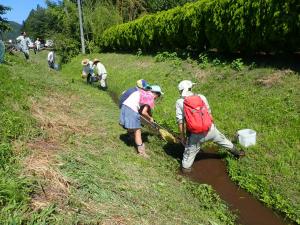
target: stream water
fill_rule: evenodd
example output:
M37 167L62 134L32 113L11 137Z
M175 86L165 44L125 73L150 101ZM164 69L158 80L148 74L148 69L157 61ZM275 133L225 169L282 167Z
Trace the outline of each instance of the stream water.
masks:
M231 210L235 212L238 216L237 223L245 225L283 225L290 224L289 222L284 220L281 216L275 213L269 208L265 206L231 181L228 176L225 163L218 155L215 150L211 149L200 154L197 160L193 165L192 172L184 175L187 176L192 180L197 182L211 185L223 200L227 202Z

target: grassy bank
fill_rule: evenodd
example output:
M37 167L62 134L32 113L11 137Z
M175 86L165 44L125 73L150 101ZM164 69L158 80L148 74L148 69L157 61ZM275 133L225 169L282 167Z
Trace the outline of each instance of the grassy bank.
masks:
M21 57L14 57L6 56L6 64L0 66L0 84L1 82L0 97L1 101L0 108L0 162L1 166L0 171L0 220L2 224L20 224L25 222L29 224L34 223L42 223L44 220L43 215L52 209L46 208L41 212L33 211L30 207L30 196L36 185L36 180L23 174L23 167L21 163L28 153L28 148L23 151L18 151L16 147L18 144L26 142L32 138L38 136L40 132L37 126L36 120L31 115L29 97L37 95L39 89L34 80L29 81L26 77L30 70L34 71L35 62L32 66L28 66ZM21 68L16 71L16 67Z
M135 85L135 81L142 78L147 79L151 84L160 84L166 96L158 103L154 113L154 118L162 124L176 131L174 105L178 95L177 86L179 81L183 79L191 79L198 83L194 90L207 96L213 111L215 121L218 126L228 137L233 138L237 130L244 128L251 128L257 131L257 145L246 150L248 156L239 162L228 158L228 168L231 178L237 183L269 206L282 212L294 221L300 222L300 209L299 186L300 181L299 168L300 144L299 140L300 134L300 120L299 113L300 105L299 74L289 69L277 69L267 66L259 67L253 63L248 66L243 65L243 61L224 62L218 59L209 61L202 55L200 65L191 60L183 61L169 55L160 55L155 58L148 56L121 54L103 54L98 55L106 66L109 74L108 82L110 90L118 95L124 90ZM77 57L64 69L64 73L79 82L80 78L80 62L83 57ZM165 159L169 161L173 159Z
M5 224L98 224L194 224L233 224L234 218L226 206L209 186L195 184L177 175L178 162L169 158L162 147L165 143L150 133L146 133L148 147L151 157L150 161L139 157L132 146L127 146L123 140L125 132L118 125L119 110L107 94L89 86L77 79L80 73L75 62L64 69L63 73L47 70L46 53L43 52L33 56L29 63L24 63L22 55L8 58L9 64L0 65L1 75L1 98L4 102L1 106L1 175L1 209L0 214L1 222Z

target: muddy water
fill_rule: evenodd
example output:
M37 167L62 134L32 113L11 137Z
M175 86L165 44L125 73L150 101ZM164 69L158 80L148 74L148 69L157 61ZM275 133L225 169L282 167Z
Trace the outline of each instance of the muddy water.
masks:
M225 163L219 154L217 154L215 149L210 149L198 155L193 165L192 172L183 176L187 176L194 181L211 185L223 200L226 201L232 211L238 215L237 223L244 225L281 225L294 224L284 219L265 206L245 191L241 189L230 180L228 176ZM115 103L118 104L118 96L112 92L109 93ZM174 152L173 146L165 148L166 153ZM169 154L176 158L181 157L177 155Z
M224 161L220 159L217 153L213 150L209 150L205 152L200 154L196 162L195 160L191 173L187 175L190 179L197 182L211 185L223 200L227 202L231 210L235 212L238 216L237 223L245 225L286 225L291 223L286 221L281 217L255 199L248 193L241 189L230 180L226 171L226 166Z

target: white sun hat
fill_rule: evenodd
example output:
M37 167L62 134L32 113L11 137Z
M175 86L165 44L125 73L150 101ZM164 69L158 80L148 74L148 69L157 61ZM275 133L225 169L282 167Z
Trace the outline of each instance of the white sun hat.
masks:
M189 93L191 93L189 89L191 89L193 85L194 85L196 84L189 80L185 80L181 81L178 85L179 92L180 91L182 91L181 95L183 96L187 96L191 94Z

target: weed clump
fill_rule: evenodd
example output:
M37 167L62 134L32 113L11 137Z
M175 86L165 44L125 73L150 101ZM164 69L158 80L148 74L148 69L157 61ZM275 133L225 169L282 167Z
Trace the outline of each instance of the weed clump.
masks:
M241 71L243 68L244 64L241 58L236 58L238 59L233 60L230 66L231 68L237 71Z

